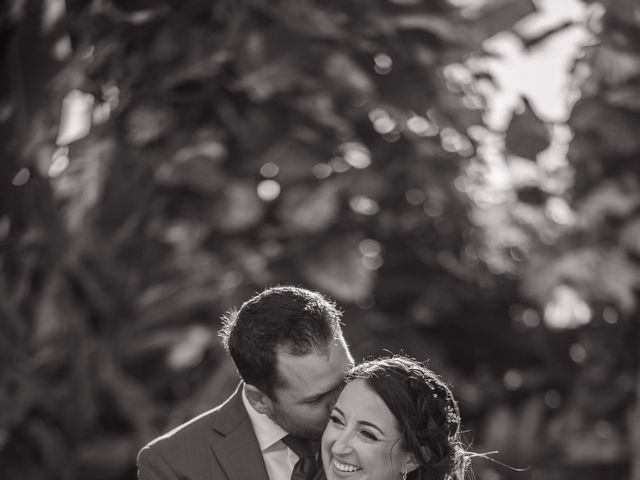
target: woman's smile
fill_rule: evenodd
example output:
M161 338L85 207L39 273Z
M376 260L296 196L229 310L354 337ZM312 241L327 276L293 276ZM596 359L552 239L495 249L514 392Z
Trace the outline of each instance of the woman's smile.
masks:
M334 457L333 461L332 463L334 468L340 472L345 473L351 473L356 472L362 470L361 468L356 465L339 461Z

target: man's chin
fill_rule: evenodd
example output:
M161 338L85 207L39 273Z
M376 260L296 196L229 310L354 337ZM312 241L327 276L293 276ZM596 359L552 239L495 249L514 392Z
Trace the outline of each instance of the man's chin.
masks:
M290 434L296 437L314 441L320 441L321 438L324 431L324 429L321 431L315 431L307 429L295 429L291 430L287 429Z
M288 418L278 410L275 410L270 417L273 421L279 425L290 434L297 437L311 440L320 441L327 423L325 423L316 427L312 425L306 425L302 424L298 421L291 421L292 419Z

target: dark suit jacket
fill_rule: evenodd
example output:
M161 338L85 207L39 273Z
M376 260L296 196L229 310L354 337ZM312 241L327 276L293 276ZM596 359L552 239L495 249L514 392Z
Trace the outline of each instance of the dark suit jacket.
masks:
M242 400L242 389L240 385L233 395L223 404L200 415L151 442L138 453L138 480L269 480L260 448Z

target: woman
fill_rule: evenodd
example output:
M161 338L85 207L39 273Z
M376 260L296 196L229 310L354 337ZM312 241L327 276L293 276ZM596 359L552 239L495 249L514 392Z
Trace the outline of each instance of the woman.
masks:
M356 366L347 374L345 386L332 409L329 423L322 437L322 457L325 474L328 480L356 479L361 480L436 479L463 478L466 464L466 454L460 443L460 417L457 403L449 389L437 375L415 360L404 357L395 356L366 362Z

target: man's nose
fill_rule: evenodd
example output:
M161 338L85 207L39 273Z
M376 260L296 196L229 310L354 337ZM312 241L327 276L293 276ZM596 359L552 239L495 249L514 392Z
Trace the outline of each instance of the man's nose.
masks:
M330 412L334 405L335 405L338 395L339 397L339 392L336 388L336 390L326 395L325 400L325 406L329 412Z

